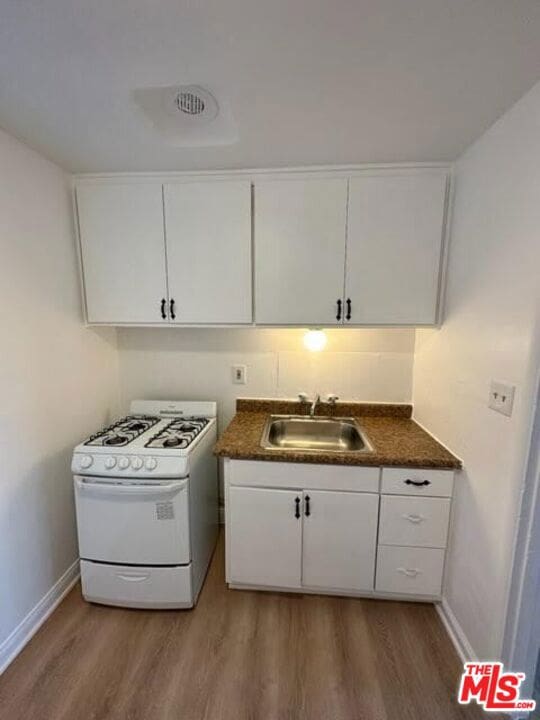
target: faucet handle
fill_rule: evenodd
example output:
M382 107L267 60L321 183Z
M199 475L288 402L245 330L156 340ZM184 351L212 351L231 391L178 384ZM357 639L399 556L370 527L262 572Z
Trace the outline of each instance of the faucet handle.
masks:
M298 398L301 403L305 403L309 402L309 398L307 393L301 392L298 394Z
M328 403L334 406L339 399L339 398L340 397L335 394L328 394L326 401Z

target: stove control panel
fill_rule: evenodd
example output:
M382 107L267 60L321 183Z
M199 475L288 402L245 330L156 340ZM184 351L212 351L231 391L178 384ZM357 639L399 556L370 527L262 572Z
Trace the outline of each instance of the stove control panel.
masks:
M72 470L75 474L110 477L132 477L175 478L184 477L188 475L189 459L185 456L175 456L171 454L160 456L119 455L95 453L91 455L77 452L73 454Z

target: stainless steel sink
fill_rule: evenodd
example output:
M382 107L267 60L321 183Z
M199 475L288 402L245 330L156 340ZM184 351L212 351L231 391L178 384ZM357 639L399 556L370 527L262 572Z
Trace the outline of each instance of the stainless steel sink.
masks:
M320 417L282 415L271 415L266 423L261 440L261 446L266 449L296 450L326 452L373 452L372 446L354 418Z

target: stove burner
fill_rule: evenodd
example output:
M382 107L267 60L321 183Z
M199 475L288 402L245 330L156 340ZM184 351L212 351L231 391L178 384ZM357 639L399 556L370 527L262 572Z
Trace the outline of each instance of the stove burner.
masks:
M133 422L135 423L131 423L128 427L129 430L136 432L141 432L145 430L148 426L143 423L139 422Z
M107 437L103 440L103 444L109 446L114 446L126 444L130 441L127 437L119 435L111 435L113 436Z
M166 447L175 447L181 444L183 441L181 438L172 436L174 437L169 437L164 440L163 442L163 446Z

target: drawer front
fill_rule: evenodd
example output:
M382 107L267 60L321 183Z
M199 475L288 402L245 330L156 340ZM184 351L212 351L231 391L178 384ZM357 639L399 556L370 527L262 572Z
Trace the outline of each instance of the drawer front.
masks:
M288 488L299 488L319 490L351 491L377 493L379 489L380 467L347 466L301 463L273 462L241 460L232 460L225 464L227 481L232 485L257 487Z
M438 548L446 548L451 499L444 498L421 497L390 495L382 495L381 500L379 531L379 543L385 545L410 546Z
M163 567L127 566L98 563L82 560L80 564L83 597L90 602L136 608L184 608L193 606L191 570L191 566Z
M399 547L384 546L380 545L378 550L376 580L375 591L420 596L440 596L444 564L445 551L442 549Z
M452 497L454 472L450 470L429 470L410 468L382 468L382 477L381 492L391 494L436 496L437 497Z

